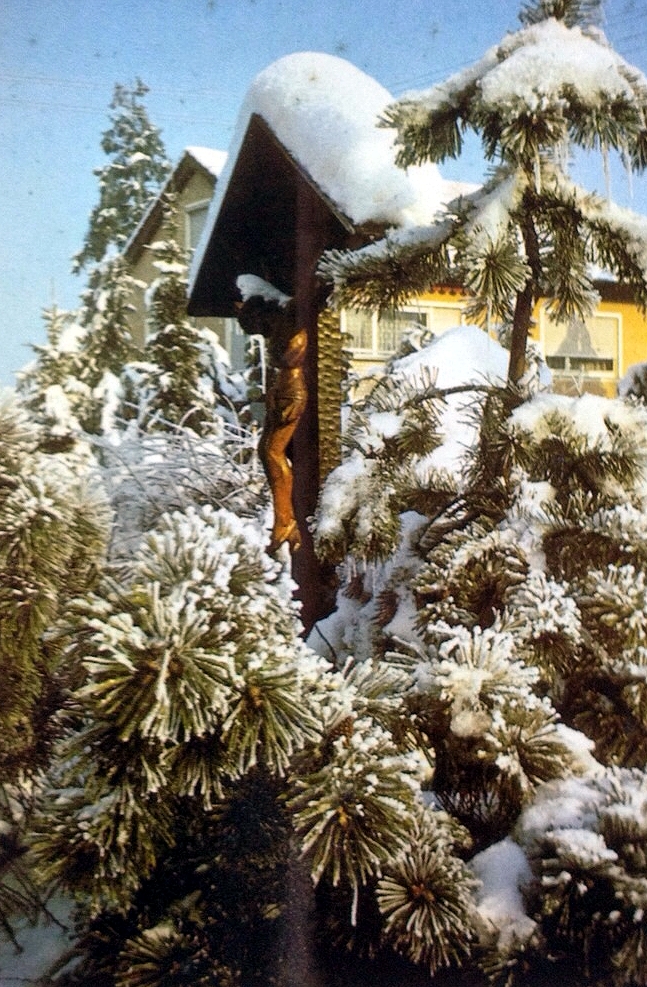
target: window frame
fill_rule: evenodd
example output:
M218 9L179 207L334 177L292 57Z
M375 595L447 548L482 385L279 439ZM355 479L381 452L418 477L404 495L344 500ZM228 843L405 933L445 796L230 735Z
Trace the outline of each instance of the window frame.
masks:
M207 198L187 204L184 208L184 226L185 248L191 255L195 250L204 230L204 223L194 247L191 243L191 214L203 211L205 211L205 223L207 216L211 200Z
M439 309L458 309L460 313L460 325L465 325L465 311L468 301L429 301L425 300L415 304L411 303L398 306L396 312L409 313L416 318L410 321L421 321L420 317L424 315L426 328L433 333L434 329L433 312ZM353 357L359 359L376 359L385 360L392 356L395 351L380 347L379 316L377 310L362 313L370 316L371 322L371 348L350 346ZM348 312L353 310L343 309L341 313L341 331L352 339L352 333L348 326L347 317ZM439 335L446 331L450 326L437 331Z
M549 361L560 355L547 353L547 328L549 324L554 322L549 315L546 303L540 308L539 327L539 340L543 358L554 377L563 379L596 380L604 382L616 382L620 379L623 362L623 317L621 312L616 310L596 309L590 318L606 319L615 321L616 327L616 343L612 369L596 369L571 366L569 361L578 359L578 354L564 354L564 368L552 366ZM608 360L609 356L592 357L581 356L582 361ZM583 319L585 326L587 320Z

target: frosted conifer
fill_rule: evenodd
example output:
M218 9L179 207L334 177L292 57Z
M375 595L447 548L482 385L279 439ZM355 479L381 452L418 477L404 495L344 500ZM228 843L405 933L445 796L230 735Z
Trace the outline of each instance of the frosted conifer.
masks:
M647 162L647 79L615 53L591 19L599 5L575 0L535 0L522 11L523 27L489 50L478 62L425 92L406 95L386 109L382 124L394 128L400 166L460 157L465 130L473 131L480 139L485 159L492 164L491 176L481 190L453 201L436 221L430 215L428 228L390 231L384 240L354 252L330 252L321 264L322 274L333 283L333 295L340 306L385 308L400 303L440 282L463 284L473 296L472 312L483 320L512 324L509 378L519 383L525 371L526 344L534 304L540 297L547 298L551 313L558 318L587 317L598 301L589 270L594 263L633 287L638 303L647 303L646 226L644 219L584 191L570 180L564 164L570 148L618 153L629 168L642 172Z
M574 399L542 392L523 402L508 387L446 384L457 365L434 362L434 353L466 362L470 346L480 355L480 330L465 327L439 338L416 356L393 361L390 381L348 414L347 459L328 477L320 498L318 544L325 557L340 558L338 608L311 637L342 669L352 654L358 683L375 678L395 684L391 704L380 715L402 750L415 751L431 766L422 784L426 800L466 828L472 843L447 859L425 843L389 856L372 890L381 911L381 942L429 968L475 962L499 985L528 984L554 970L587 985L597 964L617 984L640 984L644 975L642 895L647 874L640 826L642 797L622 793L623 781L604 783L604 822L591 816L581 837L551 814L552 793L563 792L566 819L571 786L581 785L589 793L620 765L628 787L642 792L647 734L645 592L646 426L643 404L586 395ZM419 461L405 440L409 385L432 403L432 442ZM513 887L498 890L494 874L481 861L490 852L524 861L524 886L514 886L515 909L506 913ZM415 501L390 478L409 476L413 464L420 486ZM539 850L526 833L535 808L544 839ZM438 367L433 393L428 393L420 368ZM380 392L395 395L386 417L378 404ZM493 341L488 342L491 364L505 372ZM470 889L471 872L487 880L482 891ZM390 542L381 538L386 503L389 511ZM623 846L619 819L626 820L630 850ZM443 904L461 921L443 923ZM585 848L601 850L601 858L582 859ZM339 902L332 895L327 903L339 922ZM613 819L613 839L608 834L606 819ZM388 499L379 480L385 472Z
M157 194L170 169L159 131L150 124L143 101L148 89L139 79L132 88L117 84L111 105L111 126L104 134L100 145L111 162L96 172L99 182L99 202L92 212L83 248L74 259L74 271L89 268L87 285L82 294L80 309L64 330L58 313L47 314L48 346L36 349L36 362L22 374L22 387L32 407L49 426L54 445L82 430L95 435L109 430L114 426L120 398L119 377L124 364L139 355L131 333L132 300L135 284L120 253ZM73 339L71 321L79 325Z
M94 171L99 180L100 200L92 211L83 248L74 259L74 266L77 271L87 266L91 262L101 262L110 250L121 251L157 194L170 170L160 131L150 123L143 100L149 89L140 79L132 87L116 84L110 106L111 127L102 135L101 148L110 160L106 165Z
M168 194L164 196L165 216L161 237L149 247L158 276L147 292L147 336L145 362L132 362L122 371L122 388L124 395L123 416L130 419L136 412L140 426L148 430L173 428L180 425L198 434L207 434L214 426L214 420L218 414L237 424L237 411L242 408L246 389L243 381L228 372L228 357L211 330L196 326L186 312L188 257L176 239L179 220L174 200Z
M0 760L4 782L32 772L46 761L50 722L68 680L56 644L46 636L55 621L64 615L72 598L92 584L106 548L110 512L89 458L78 452L68 456L42 453L39 447L40 434L17 399L7 390L0 398L1 431L0 446L0 628L4 673L0 718L2 722Z
M18 390L26 407L35 418L47 431L52 449L64 447L74 441L74 436L80 427L75 413L83 399L85 391L79 380L82 369L82 363L79 357L79 344L85 330L79 325L79 312L63 311L54 306L43 312L47 340L46 344L32 345L35 359L17 374Z

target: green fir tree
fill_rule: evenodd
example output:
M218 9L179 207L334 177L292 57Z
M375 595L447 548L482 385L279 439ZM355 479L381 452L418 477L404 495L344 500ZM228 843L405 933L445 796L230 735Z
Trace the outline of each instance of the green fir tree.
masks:
M92 262L100 263L110 250L121 251L155 197L171 170L159 129L151 124L143 99L150 90L139 78L132 87L116 84L110 106L110 127L102 135L101 148L109 159L108 164L94 170L99 182L99 201L92 211L83 247L74 258L74 267L78 272Z
M147 292L147 342L144 362L133 362L123 370L124 417L137 416L140 426L147 430L185 427L200 435L209 433L222 415L236 424L246 396L246 387L242 378L229 373L224 353L213 331L196 325L187 312L188 256L176 239L179 220L173 195L167 193L164 197L165 216L160 238L149 247L158 276Z
M140 356L131 331L134 292L138 284L131 276L121 252L149 206L153 202L170 170L159 131L151 124L143 101L148 89L139 79L132 88L117 84L111 106L111 126L103 135L101 145L110 162L96 171L99 181L99 201L92 212L83 248L74 259L74 271L88 270L87 285L82 292L79 312L63 316L55 311L45 314L48 336L47 347L35 347L36 362L22 374L20 386L30 406L42 422L48 424L53 444L80 432L99 435L113 428L121 397L119 380L124 364ZM73 335L68 325L63 334L62 319L78 324L78 331ZM60 347L62 333L66 346Z

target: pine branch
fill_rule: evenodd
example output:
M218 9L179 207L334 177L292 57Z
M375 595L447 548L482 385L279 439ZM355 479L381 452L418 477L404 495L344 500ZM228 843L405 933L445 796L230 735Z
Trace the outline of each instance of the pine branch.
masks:
M532 0L523 5L519 17L522 24L527 25L535 24L551 17L564 22L568 27L581 26L589 24L599 24L602 16L602 5L601 0Z
M383 310L393 307L428 289L435 283L447 281L450 265L447 251L448 243L455 229L455 220L447 218L432 226L405 232L392 232L382 240L356 251L327 251L320 262L318 270L320 277L333 285L332 302L337 308L375 308Z
M399 148L396 157L396 164L403 168L432 161L441 163L448 158L459 158L463 148L462 105L468 102L468 97L463 96L459 104L447 103L432 111L423 112L418 103L406 99L392 104L386 109L381 122L382 126L395 128L398 133L396 144Z

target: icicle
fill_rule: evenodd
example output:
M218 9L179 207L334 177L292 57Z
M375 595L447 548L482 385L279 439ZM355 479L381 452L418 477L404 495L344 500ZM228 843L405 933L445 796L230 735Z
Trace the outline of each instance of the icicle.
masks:
M376 576L374 563L367 561L365 569L365 590L373 595L375 587L375 578Z
M626 146L622 148L621 157L627 178L627 186L630 200L633 200L634 196L633 173L630 156L626 147Z
M570 144L567 132L558 143L554 145L553 154L553 160L555 167L568 176L569 170L569 160Z
M534 172L535 186L537 194L541 194L541 162L540 155L538 147L535 152L534 167Z
M257 344L259 348L259 353L261 373L261 383L262 393L266 395L267 389L267 362L265 341L262 336L257 336Z
M601 143L601 152L602 156L605 185L605 192L607 203L611 201L610 171L609 156L609 150L606 143Z
M351 912L351 925L356 928L357 922L357 916L359 896L359 891L357 883L355 883L353 893L353 898Z

